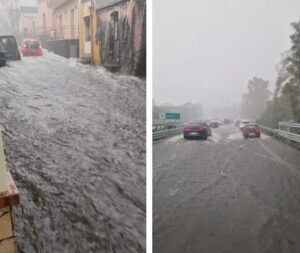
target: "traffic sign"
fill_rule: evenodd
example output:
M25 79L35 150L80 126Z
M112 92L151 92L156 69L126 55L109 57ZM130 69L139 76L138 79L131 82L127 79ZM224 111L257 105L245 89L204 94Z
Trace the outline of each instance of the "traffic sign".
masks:
M180 113L165 113L165 119L180 120Z
M160 119L165 119L165 113L160 113L159 116Z

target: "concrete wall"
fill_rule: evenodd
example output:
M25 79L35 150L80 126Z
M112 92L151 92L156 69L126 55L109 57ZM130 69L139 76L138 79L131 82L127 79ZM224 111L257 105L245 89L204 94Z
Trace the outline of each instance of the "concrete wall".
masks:
M109 45L110 41L109 27L112 12L118 12L119 16L119 44L120 42L119 51L119 59L118 64L120 68L121 72L141 76L146 76L146 0L128 0L104 9L97 10L98 26L97 25L98 33L98 38L101 44L101 61L104 66L109 66L110 62L110 49Z
M43 42L42 47L54 53L67 58L73 57L71 58L78 58L79 56L79 40L77 39L67 39L63 40L54 40ZM72 54L73 51L73 56Z

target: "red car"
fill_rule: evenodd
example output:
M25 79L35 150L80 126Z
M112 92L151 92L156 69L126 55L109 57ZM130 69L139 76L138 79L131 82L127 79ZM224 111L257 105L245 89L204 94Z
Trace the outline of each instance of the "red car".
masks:
M191 139L193 138L198 139L202 139L206 140L210 134L210 130L208 126L204 123L194 123L185 127L183 131L184 139Z
M260 138L261 131L260 127L256 124L246 124L243 129L242 132L243 130L243 135L245 139L255 137Z
M24 40L24 42L22 44L21 51L24 57L25 56L42 56L43 54L43 53L40 42L36 40L32 40L28 39L29 40Z

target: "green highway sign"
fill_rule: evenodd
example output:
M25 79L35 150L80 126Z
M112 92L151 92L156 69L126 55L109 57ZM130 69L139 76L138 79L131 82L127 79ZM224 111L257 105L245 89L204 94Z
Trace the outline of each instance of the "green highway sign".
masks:
M180 113L165 113L165 119L180 120Z

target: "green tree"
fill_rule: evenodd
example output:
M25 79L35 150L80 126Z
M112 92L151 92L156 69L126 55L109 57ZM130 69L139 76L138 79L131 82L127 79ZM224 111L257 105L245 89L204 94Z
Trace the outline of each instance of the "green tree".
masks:
M284 60L285 63L284 66L285 69L288 74L288 77L282 89L283 93L289 97L294 117L297 122L300 122L300 20L299 22L295 22L290 25L294 28L294 33L290 37L292 44L290 51L286 58Z
M253 79L248 81L248 89L247 93L243 95L242 101L242 105L241 107L243 116L246 117L253 119L259 119L267 108L269 100L270 100L271 93L268 88L269 84L269 82L260 78L254 77Z

